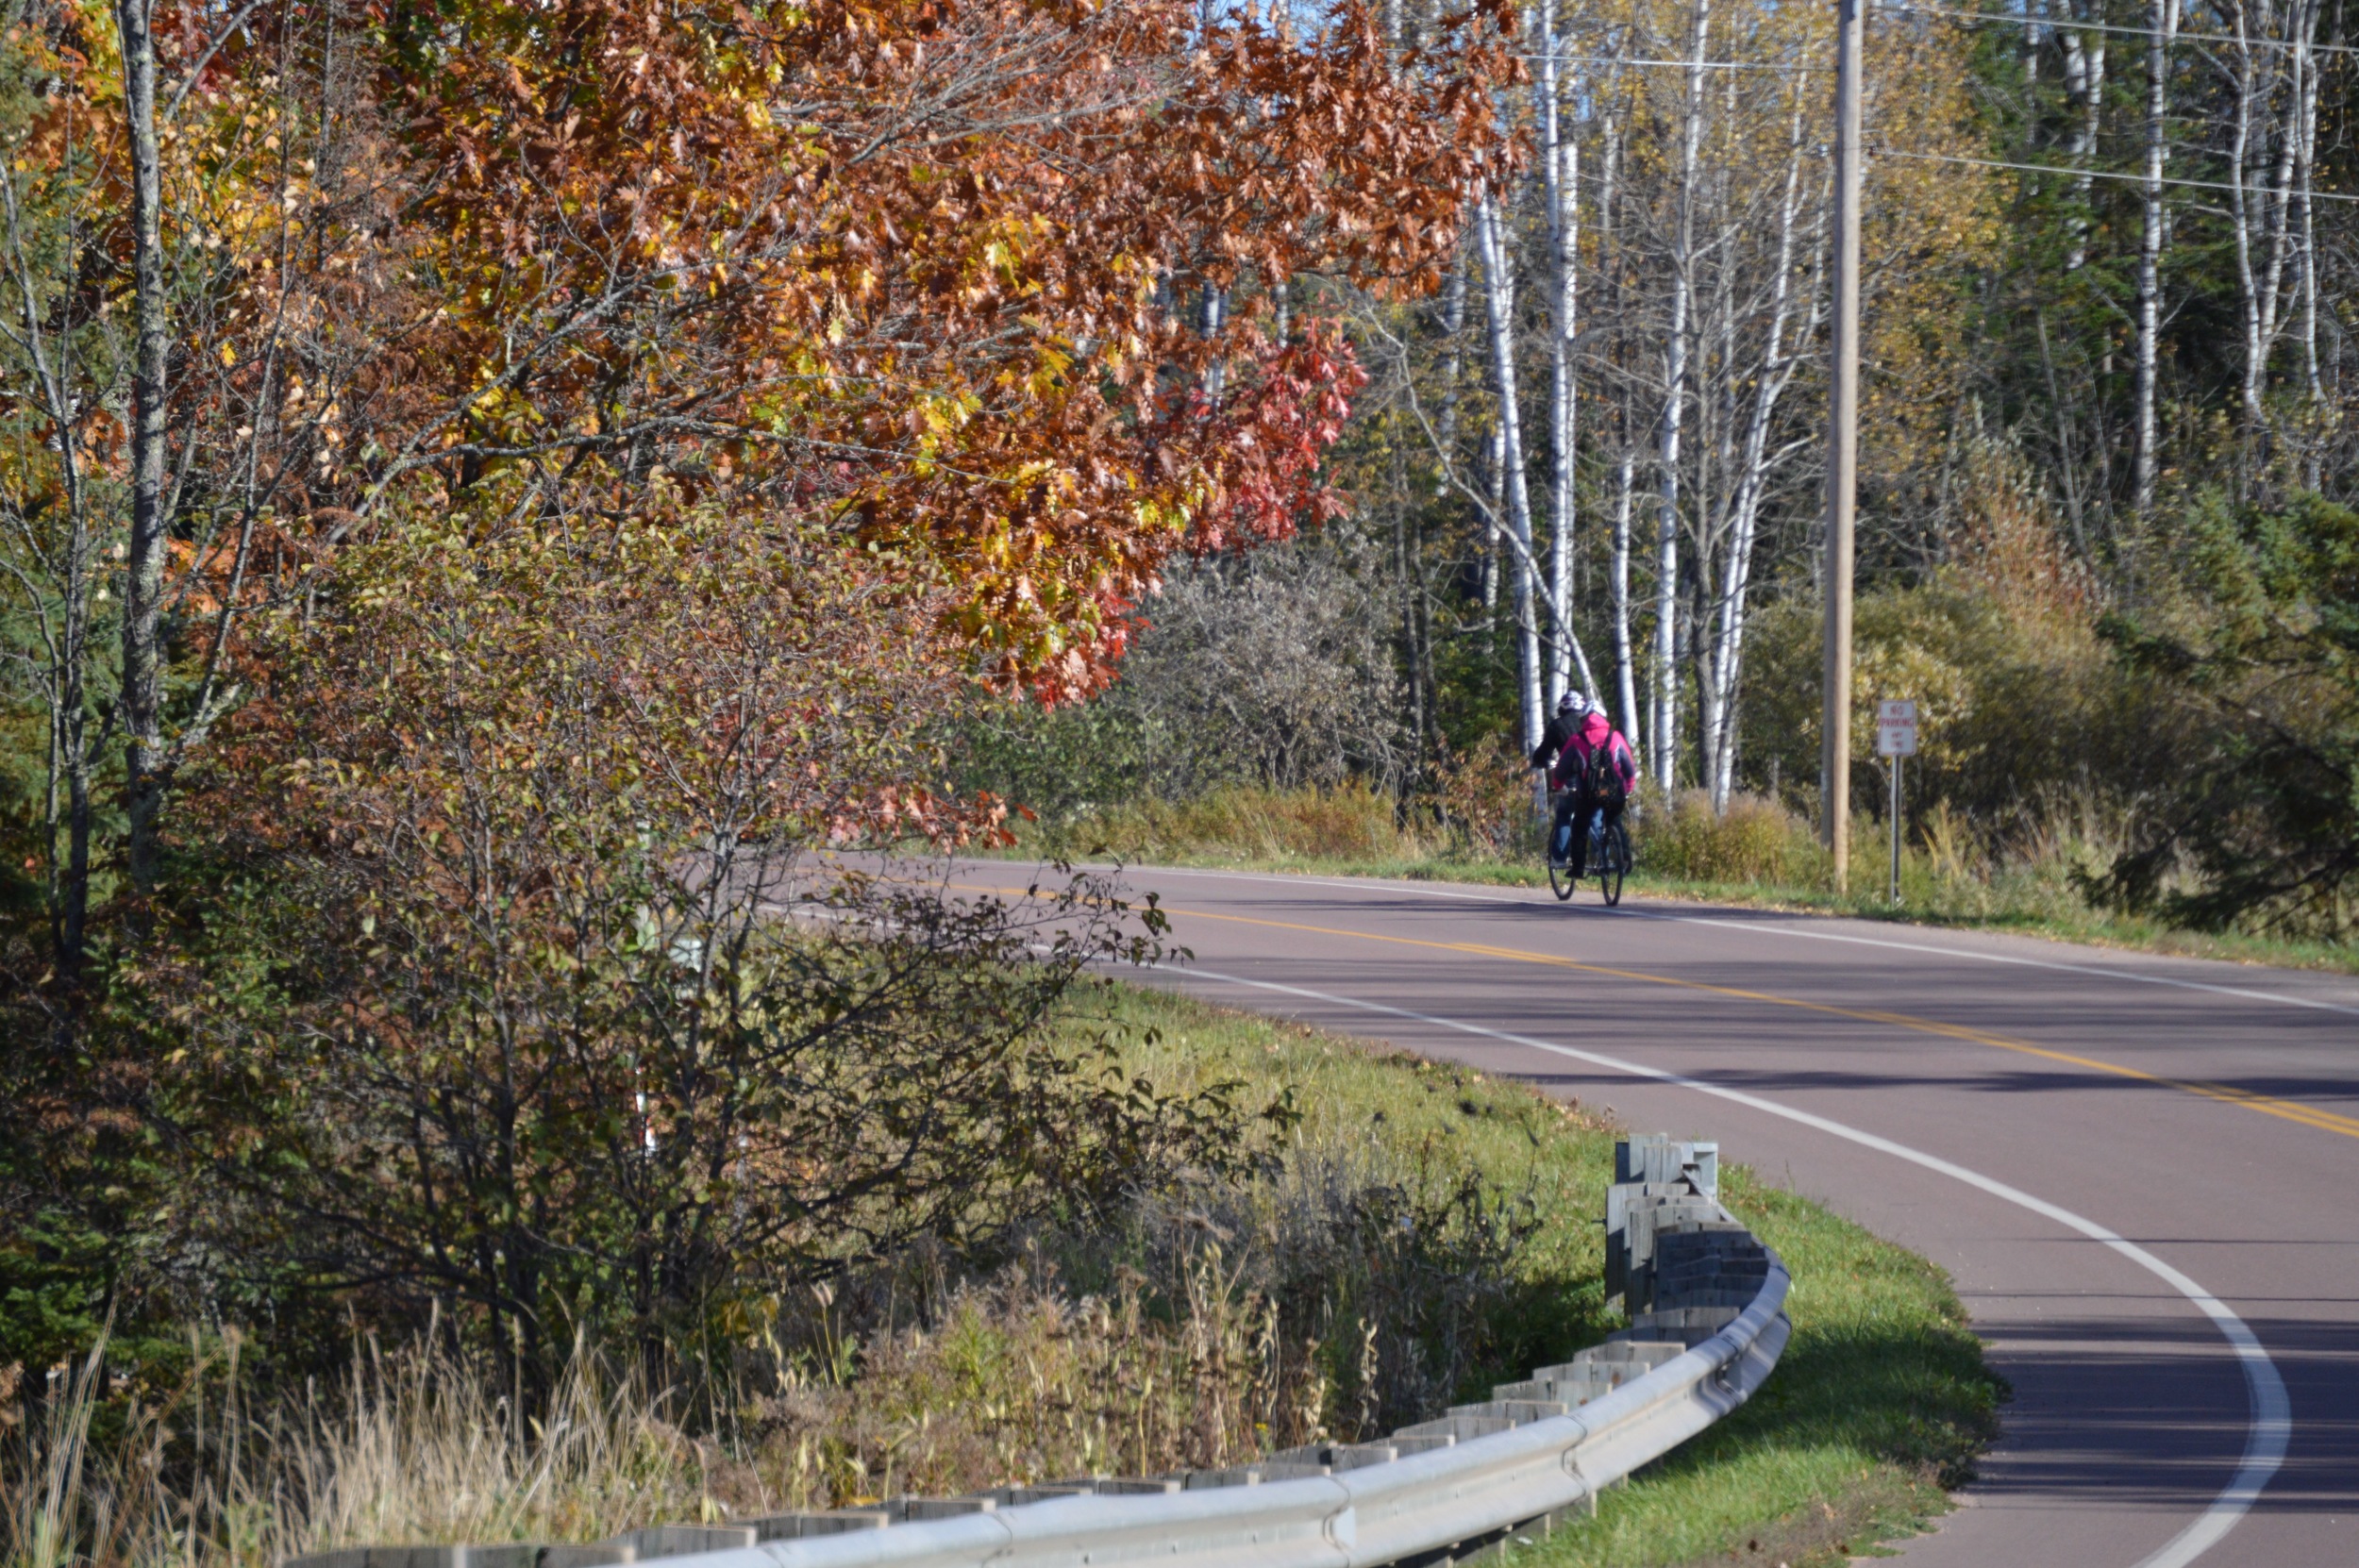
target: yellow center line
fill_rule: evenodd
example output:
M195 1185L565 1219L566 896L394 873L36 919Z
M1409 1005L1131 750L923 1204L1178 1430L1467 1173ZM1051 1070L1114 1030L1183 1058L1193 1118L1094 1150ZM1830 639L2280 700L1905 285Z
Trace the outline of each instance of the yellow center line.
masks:
M1592 963L1530 950L1480 943L1433 941L1162 905L1165 914L1400 945L1562 968L1622 980L1668 987L1891 1026L1962 1041L2167 1088L2349 1137L2359 1138L2359 1119L2217 1083L2174 1078L2114 1062L2049 1048L1968 1027L1886 1010L1856 1009L1767 993ZM993 888L975 890L1007 893L1018 890Z

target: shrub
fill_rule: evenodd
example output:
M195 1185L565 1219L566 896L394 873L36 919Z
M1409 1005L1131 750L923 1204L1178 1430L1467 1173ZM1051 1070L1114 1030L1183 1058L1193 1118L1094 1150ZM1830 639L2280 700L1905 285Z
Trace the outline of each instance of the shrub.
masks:
M2187 521L2188 542L2174 596L2135 614L2112 616L2104 628L2126 678L2153 683L2186 705L2183 738L2197 756L2170 776L2105 876L2083 881L2098 895L2133 909L2154 909L2172 922L2211 928L2239 924L2341 942L2359 920L2359 512L2310 495L2278 511L2234 507L2217 496L2199 504Z
M1503 731L1490 731L1464 755L1444 749L1438 763L1435 802L1444 822L1463 851L1499 859L1538 855L1545 834L1534 791L1536 776L1523 752L1509 742Z
M188 1374L108 1395L109 1346L102 1343L0 1460L0 1559L22 1568L257 1568L288 1553L404 1541L587 1540L665 1519L719 1519L862 1502L904 1492L938 1496L1082 1474L1144 1474L1221 1466L1298 1443L1369 1435L1434 1414L1473 1389L1562 1350L1563 1320L1533 1308L1565 1282L1527 1277L1539 1213L1531 1201L1501 1197L1464 1159L1324 1143L1295 1150L1283 1170L1201 1174L1183 1189L1144 1194L1106 1225L1046 1226L1003 1268L979 1275L941 1247L921 1247L839 1282L778 1292L724 1398L693 1398L576 1339L537 1419L527 1419L490 1357L452 1353L432 1330L400 1350L358 1345L341 1379L274 1399L260 1396L236 1342L192 1342Z
M458 547L428 526L393 531L340 560L333 614L276 624L273 687L237 721L205 786L229 887L190 902L113 1023L125 1057L161 1064L139 1111L174 1151L197 1200L175 1206L192 1297L242 1296L279 1314L331 1301L396 1338L443 1309L449 1332L506 1361L504 1379L538 1410L579 1333L664 1376L685 1362L726 1366L778 1287L830 1276L923 1238L982 1252L1043 1215L1096 1212L1177 1170L1229 1162L1238 1116L1217 1092L1171 1102L1125 1078L1107 1054L1051 1045L1040 1026L1091 963L1154 955L1161 925L1092 879L1010 901L955 895L905 866L858 874L811 858L809 847L878 820L945 827L932 801L889 787L910 746L894 715L939 699L918 635L845 559L772 537L751 551L718 519L603 527L594 538L516 528Z
M988 790L1058 825L1105 806L1148 800L1194 800L1230 789L1330 792L1357 781L1386 792L1397 786L1409 766L1388 633L1394 619L1389 589L1366 540L1324 535L1180 566L1143 608L1145 624L1115 684L1095 701L1046 709L1029 698L983 703L945 730L950 772L964 790Z
M1789 884L1812 878L1822 857L1806 823L1771 799L1743 793L1732 797L1724 812L1715 813L1705 792L1692 790L1637 817L1633 843L1639 866L1649 873L1681 879L1723 883Z

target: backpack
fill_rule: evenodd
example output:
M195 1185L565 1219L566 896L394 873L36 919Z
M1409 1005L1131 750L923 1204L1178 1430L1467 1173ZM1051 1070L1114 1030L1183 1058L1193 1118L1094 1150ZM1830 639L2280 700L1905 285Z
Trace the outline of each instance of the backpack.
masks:
M1593 808L1615 809L1625 805L1628 792L1623 776L1614 759L1614 736L1611 733L1593 750L1587 761L1584 781L1584 793Z

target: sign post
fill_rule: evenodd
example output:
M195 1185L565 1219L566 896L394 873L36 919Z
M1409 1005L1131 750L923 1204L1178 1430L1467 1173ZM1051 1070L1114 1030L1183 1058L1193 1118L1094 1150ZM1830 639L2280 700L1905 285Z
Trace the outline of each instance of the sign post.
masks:
M1901 786L1903 759L1917 752L1916 706L1913 701L1890 700L1879 702L1877 754L1887 759L1890 787L1890 859L1889 901L1897 906L1900 900L1900 869L1902 846L1902 798Z

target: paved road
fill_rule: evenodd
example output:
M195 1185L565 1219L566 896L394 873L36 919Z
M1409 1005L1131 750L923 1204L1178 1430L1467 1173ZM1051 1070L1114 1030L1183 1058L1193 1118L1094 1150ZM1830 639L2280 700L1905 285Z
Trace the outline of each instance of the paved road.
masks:
M1134 868L1129 886L1159 892L1194 963L1160 978L1210 997L1454 1059L1606 1107L1633 1127L1696 1136L1946 1266L2015 1393L2001 1443L1960 1512L1902 1554L1918 1568L2346 1567L2359 1563L2359 985L2346 979L1873 924L1631 900L1608 912L1586 887L1568 907L1532 892Z

